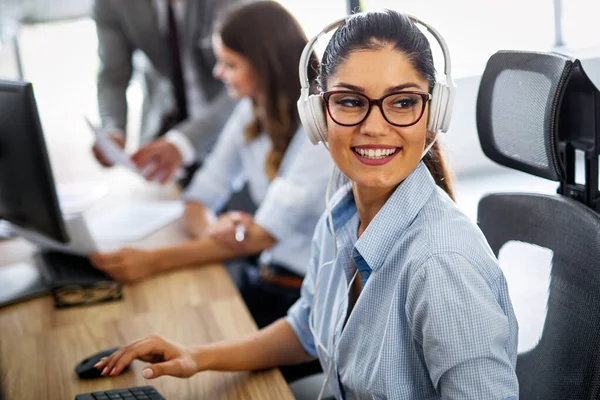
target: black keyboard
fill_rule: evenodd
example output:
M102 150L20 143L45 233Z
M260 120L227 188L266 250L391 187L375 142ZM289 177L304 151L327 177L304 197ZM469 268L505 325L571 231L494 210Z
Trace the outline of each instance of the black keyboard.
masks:
M88 258L80 256L52 251L43 251L39 256L47 271L49 280L53 286L61 286L73 284L89 284L101 281L112 280L107 274L93 267Z
M123 389L118 389L77 395L75 400L165 400L163 396L158 393L152 386L144 386L140 387L135 387Z

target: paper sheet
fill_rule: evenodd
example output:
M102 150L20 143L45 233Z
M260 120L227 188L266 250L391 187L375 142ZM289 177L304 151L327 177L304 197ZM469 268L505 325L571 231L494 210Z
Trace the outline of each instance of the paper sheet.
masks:
M64 183L56 184L56 190L62 213L65 214L77 213L82 212L96 204L110 191L106 184L99 182L71 182L69 183Z
M117 243L121 245L137 242L141 240L166 225L181 217L184 211L184 202L178 201L127 201L100 213L87 218L87 225L95 242L102 248L110 244Z
M97 146L104 155L108 161L116 165L120 165L140 175L141 173L125 151L115 144L110 138L107 132L91 123L91 121L85 116L84 119L95 136Z

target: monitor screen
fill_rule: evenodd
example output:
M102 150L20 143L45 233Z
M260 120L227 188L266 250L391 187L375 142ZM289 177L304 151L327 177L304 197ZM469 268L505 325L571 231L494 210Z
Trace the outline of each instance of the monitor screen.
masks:
M26 82L0 81L0 219L4 219L20 227L37 233L65 244L69 241L55 191L55 187L34 95L32 85Z

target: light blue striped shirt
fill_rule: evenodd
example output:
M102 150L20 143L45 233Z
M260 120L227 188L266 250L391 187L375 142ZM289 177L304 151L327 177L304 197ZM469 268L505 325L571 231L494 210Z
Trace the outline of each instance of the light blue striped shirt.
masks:
M504 276L482 233L436 185L425 165L421 162L412 174L397 188L361 236L357 238L359 219L352 191L346 186L334 195L332 213L339 253L333 264L323 265L334 258L333 241L325 215L320 219L315 232L310 266L303 284L301 297L289 310L287 319L307 352L319 358L325 372L333 359L333 370L329 385L338 398L355 399L517 399L518 384L515 372L518 328ZM362 282L362 291L344 327L348 304L347 287L357 268ZM309 327L309 315L315 295L313 315L315 337ZM317 294L315 289L318 272L320 274Z
M246 99L239 102L220 135L215 147L193 179L183 196L184 200L199 202L216 211L223 207L234 191L238 190L247 182L252 200L259 206L253 221L271 234L277 241L275 245L261 254L260 262L282 264L304 277L310 256L310 243L317 222L325 207L325 189L333 165L329 153L321 146L312 145L302 128L298 129L287 148L277 176L273 181L269 181L265 171L267 153L271 147L271 140L264 134L251 141L246 141L244 134L245 126L253 120L252 102Z

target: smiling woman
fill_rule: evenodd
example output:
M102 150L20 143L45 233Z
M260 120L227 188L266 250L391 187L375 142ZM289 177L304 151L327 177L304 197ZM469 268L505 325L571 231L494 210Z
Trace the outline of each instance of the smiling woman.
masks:
M97 366L118 373L134 358L147 359L149 355L161 355L164 361L146 368L145 377L165 375L187 376L201 370L251 370L298 363L317 357L326 373L325 386L336 398L451 399L517 399L518 384L515 372L517 349L517 325L502 271L479 229L456 208L440 151L435 141L437 132L447 130L452 102L452 88L436 82L430 44L415 24L426 25L416 19L391 11L353 15L326 27L325 32L339 25L324 53L320 77L322 95L309 95L310 82L302 70L308 68L308 58L318 37L307 42L300 65L301 95L298 104L300 118L312 143L324 142L338 168L350 181L331 198L331 208L320 218L313 237L311 257L299 300L290 308L286 317L245 339L190 348L177 345L155 336L131 344ZM447 54L443 39L436 37Z
M347 48L334 54L326 53L320 79L327 111L330 151L335 162L343 174L359 185L392 187L393 182L398 183L404 180L422 158L424 146L434 141L435 133L427 131L430 108L426 106L431 99L430 93L435 85L435 73L430 47L424 35L410 43L408 38L399 39L384 35L378 40L356 36L354 48ZM437 141L426 155L424 161L437 183L453 199L451 179ZM362 166L386 166L376 171L371 168L359 168Z

